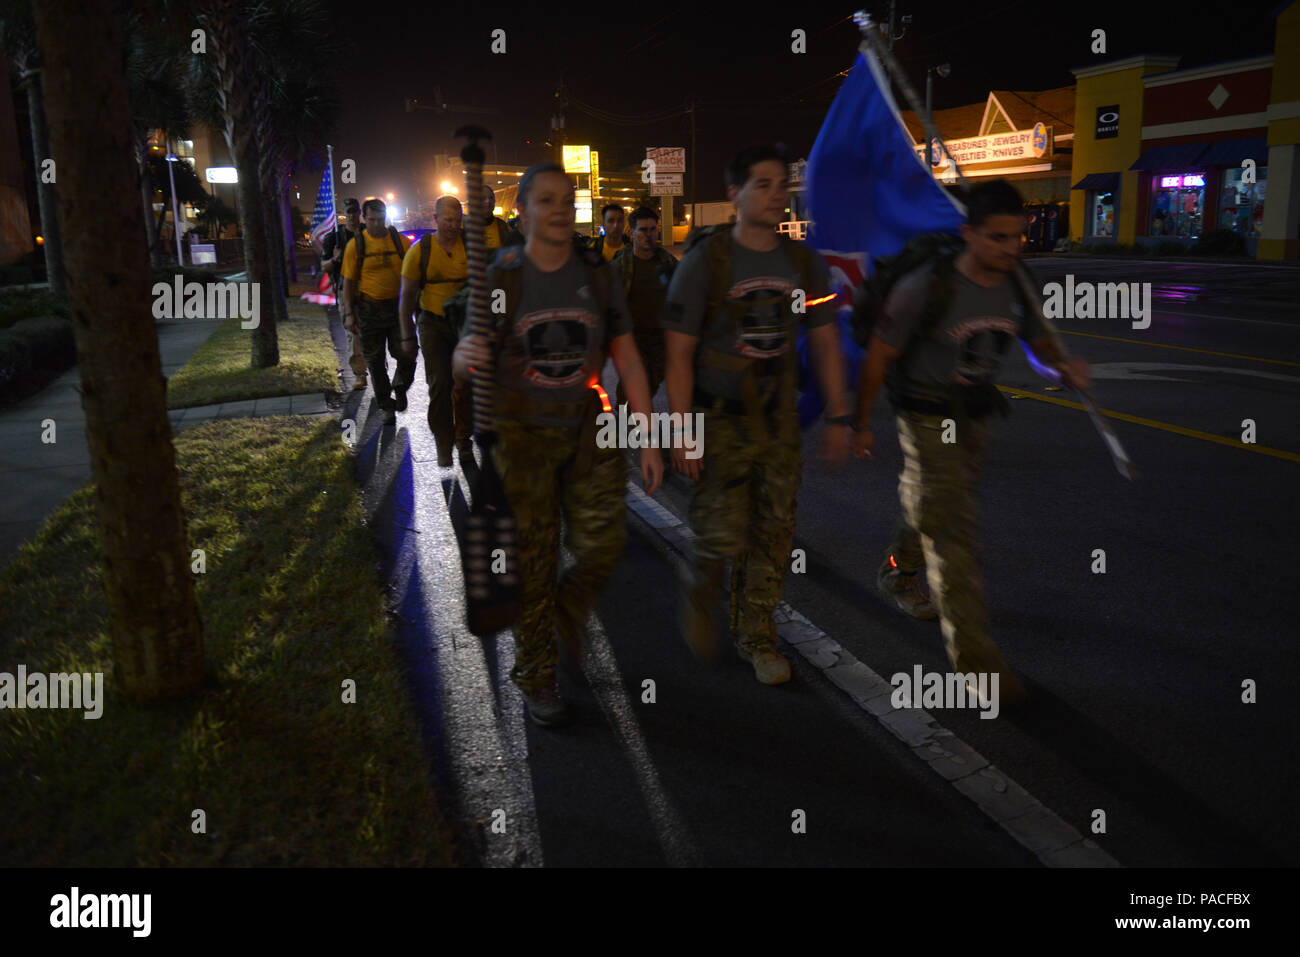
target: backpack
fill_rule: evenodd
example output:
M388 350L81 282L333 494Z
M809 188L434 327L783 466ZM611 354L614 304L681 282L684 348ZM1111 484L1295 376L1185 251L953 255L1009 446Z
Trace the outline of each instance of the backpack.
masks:
M914 236L898 254L876 259L871 274L855 292L851 326L855 340L863 349L869 349L870 341L883 316L888 297L899 280L927 266L933 270L926 299L916 331L886 373L886 384L891 401L898 407L903 391L903 371L918 344L930 338L949 310L954 292L956 271L955 260L964 248L964 241L954 234L930 233ZM1013 336L999 331L995 335L998 354L1004 353ZM1024 300L1017 284L1016 295Z
M498 287L505 290L506 310L499 316L490 312L491 289L489 291L489 317L495 322L502 322L502 328L507 328L522 292L522 275L523 247L518 244L511 244L500 249L492 265L497 267ZM612 279L608 266L575 237L574 254L586 269L598 310L608 321L612 288ZM469 281L444 303L444 315L454 327L461 330L461 337L469 333Z
M787 325L787 348L784 354L771 360L756 360L702 346L696 351L696 364L742 375L743 404L751 431L757 435L763 428L763 409L783 395L797 391L797 317ZM732 246L732 223L695 228L688 234L684 256L702 246L711 280L705 315L711 315L719 307L727 306L735 328L739 333L744 303L728 304L727 293L731 286ZM801 286L805 291L810 288L813 271L813 252L807 245L782 234L777 234L780 246L794 263L799 274ZM782 429L779 436L786 440L792 438Z
M630 293L634 272L636 258L629 244L617 252L610 263L618 267L623 283L625 296ZM652 258L658 267L657 276L666 288L678 264L676 258L662 246L656 245Z
M698 246L704 245L712 282L708 304L709 311L726 302L726 294L730 287L731 265L731 231L734 224L727 223L693 228L687 236L683 258ZM812 252L806 244L783 234L778 234L780 245L796 265L803 289L809 288L812 276Z
M366 230L364 227L354 236L357 243L357 262L358 276L362 274L364 267ZM405 251L400 235L394 226L389 225L388 230L389 236L397 252L399 272L400 274L401 261Z

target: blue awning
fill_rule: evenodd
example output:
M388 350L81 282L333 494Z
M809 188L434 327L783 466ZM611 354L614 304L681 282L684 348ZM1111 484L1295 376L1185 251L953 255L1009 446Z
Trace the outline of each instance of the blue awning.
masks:
M1194 143L1159 146L1147 149L1129 169L1145 171L1162 170L1184 170L1191 167L1205 165L1200 158L1211 144L1204 142Z
M1206 166L1240 166L1244 159L1253 159L1258 166L1266 166L1268 161L1267 137L1255 137L1226 140L1213 143L1200 160L1200 164Z
M1095 191L1104 193L1108 192L1113 193L1119 189L1122 174L1116 172L1108 173L1093 173L1086 176L1071 188L1075 190L1082 190Z

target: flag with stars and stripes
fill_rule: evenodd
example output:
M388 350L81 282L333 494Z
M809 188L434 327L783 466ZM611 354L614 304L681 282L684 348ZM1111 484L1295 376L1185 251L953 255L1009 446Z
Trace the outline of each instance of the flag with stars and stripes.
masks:
M327 163L317 196L312 222L311 237L314 244L319 249L325 235L336 228L337 219L332 179L332 164Z

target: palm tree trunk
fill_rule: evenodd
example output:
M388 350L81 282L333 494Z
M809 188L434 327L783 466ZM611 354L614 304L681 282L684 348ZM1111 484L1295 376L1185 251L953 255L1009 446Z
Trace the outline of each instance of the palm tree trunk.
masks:
M282 220L286 237L286 246L288 261L288 280L296 283L298 279L296 263L296 243L297 239L294 229L292 213L287 195L290 182L290 177L288 171L282 168L278 182ZM290 291L286 288L286 295Z
M59 215L67 241L68 284L105 559L104 580L110 608L116 679L127 699L149 700L191 694L206 681L204 654L161 366L152 311L148 260L134 238L143 234L125 76L123 26L115 0L41 0L33 5L42 60L51 152L58 164Z
M225 121L224 136L238 171L238 189L247 279L255 284L259 309L259 324L250 331L251 363L255 369L278 365L279 355L265 224L260 185L258 144L255 135L252 95L249 78L255 72L247 68L247 43L241 32L240 14L228 0L216 4L214 12L199 17L209 28L209 53L218 81L217 95Z
M44 160L51 157L44 101L42 94L42 72L34 69L27 77L24 84L27 93L35 159L36 181L47 276L52 292L65 296L68 290L64 251L57 212L56 183L44 182L42 165Z
M134 145L140 175L139 182L146 229L146 243L151 265L156 267L162 265L161 253L158 247L158 233L153 218L152 201L153 191L151 177L147 160L147 144L138 140Z

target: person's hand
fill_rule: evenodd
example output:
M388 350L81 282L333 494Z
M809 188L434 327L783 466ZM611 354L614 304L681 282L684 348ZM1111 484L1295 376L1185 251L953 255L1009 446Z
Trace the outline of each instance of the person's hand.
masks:
M849 426L828 424L824 430L823 443L823 454L830 466L835 469L841 468L847 461L850 447Z
M646 493L651 494L659 488L662 482L664 466L660 449L656 448L643 448L640 450L641 470Z
M1063 385L1083 391L1089 390L1092 385L1092 379L1090 373L1090 368L1086 360L1079 358L1071 358L1062 361L1057 367L1061 374Z
M851 444L855 458L873 458L874 435L869 428L861 431L852 431Z
M453 355L453 360L458 368L463 368L466 373L471 372L477 367L490 363L491 359L491 354L485 337L478 334L471 334L461 339Z
M344 317L343 324L346 330L355 334L359 331L358 330L355 315L349 311Z
M675 443L672 448L672 461L674 470L692 480L698 480L701 470L702 458L687 458L686 449Z

